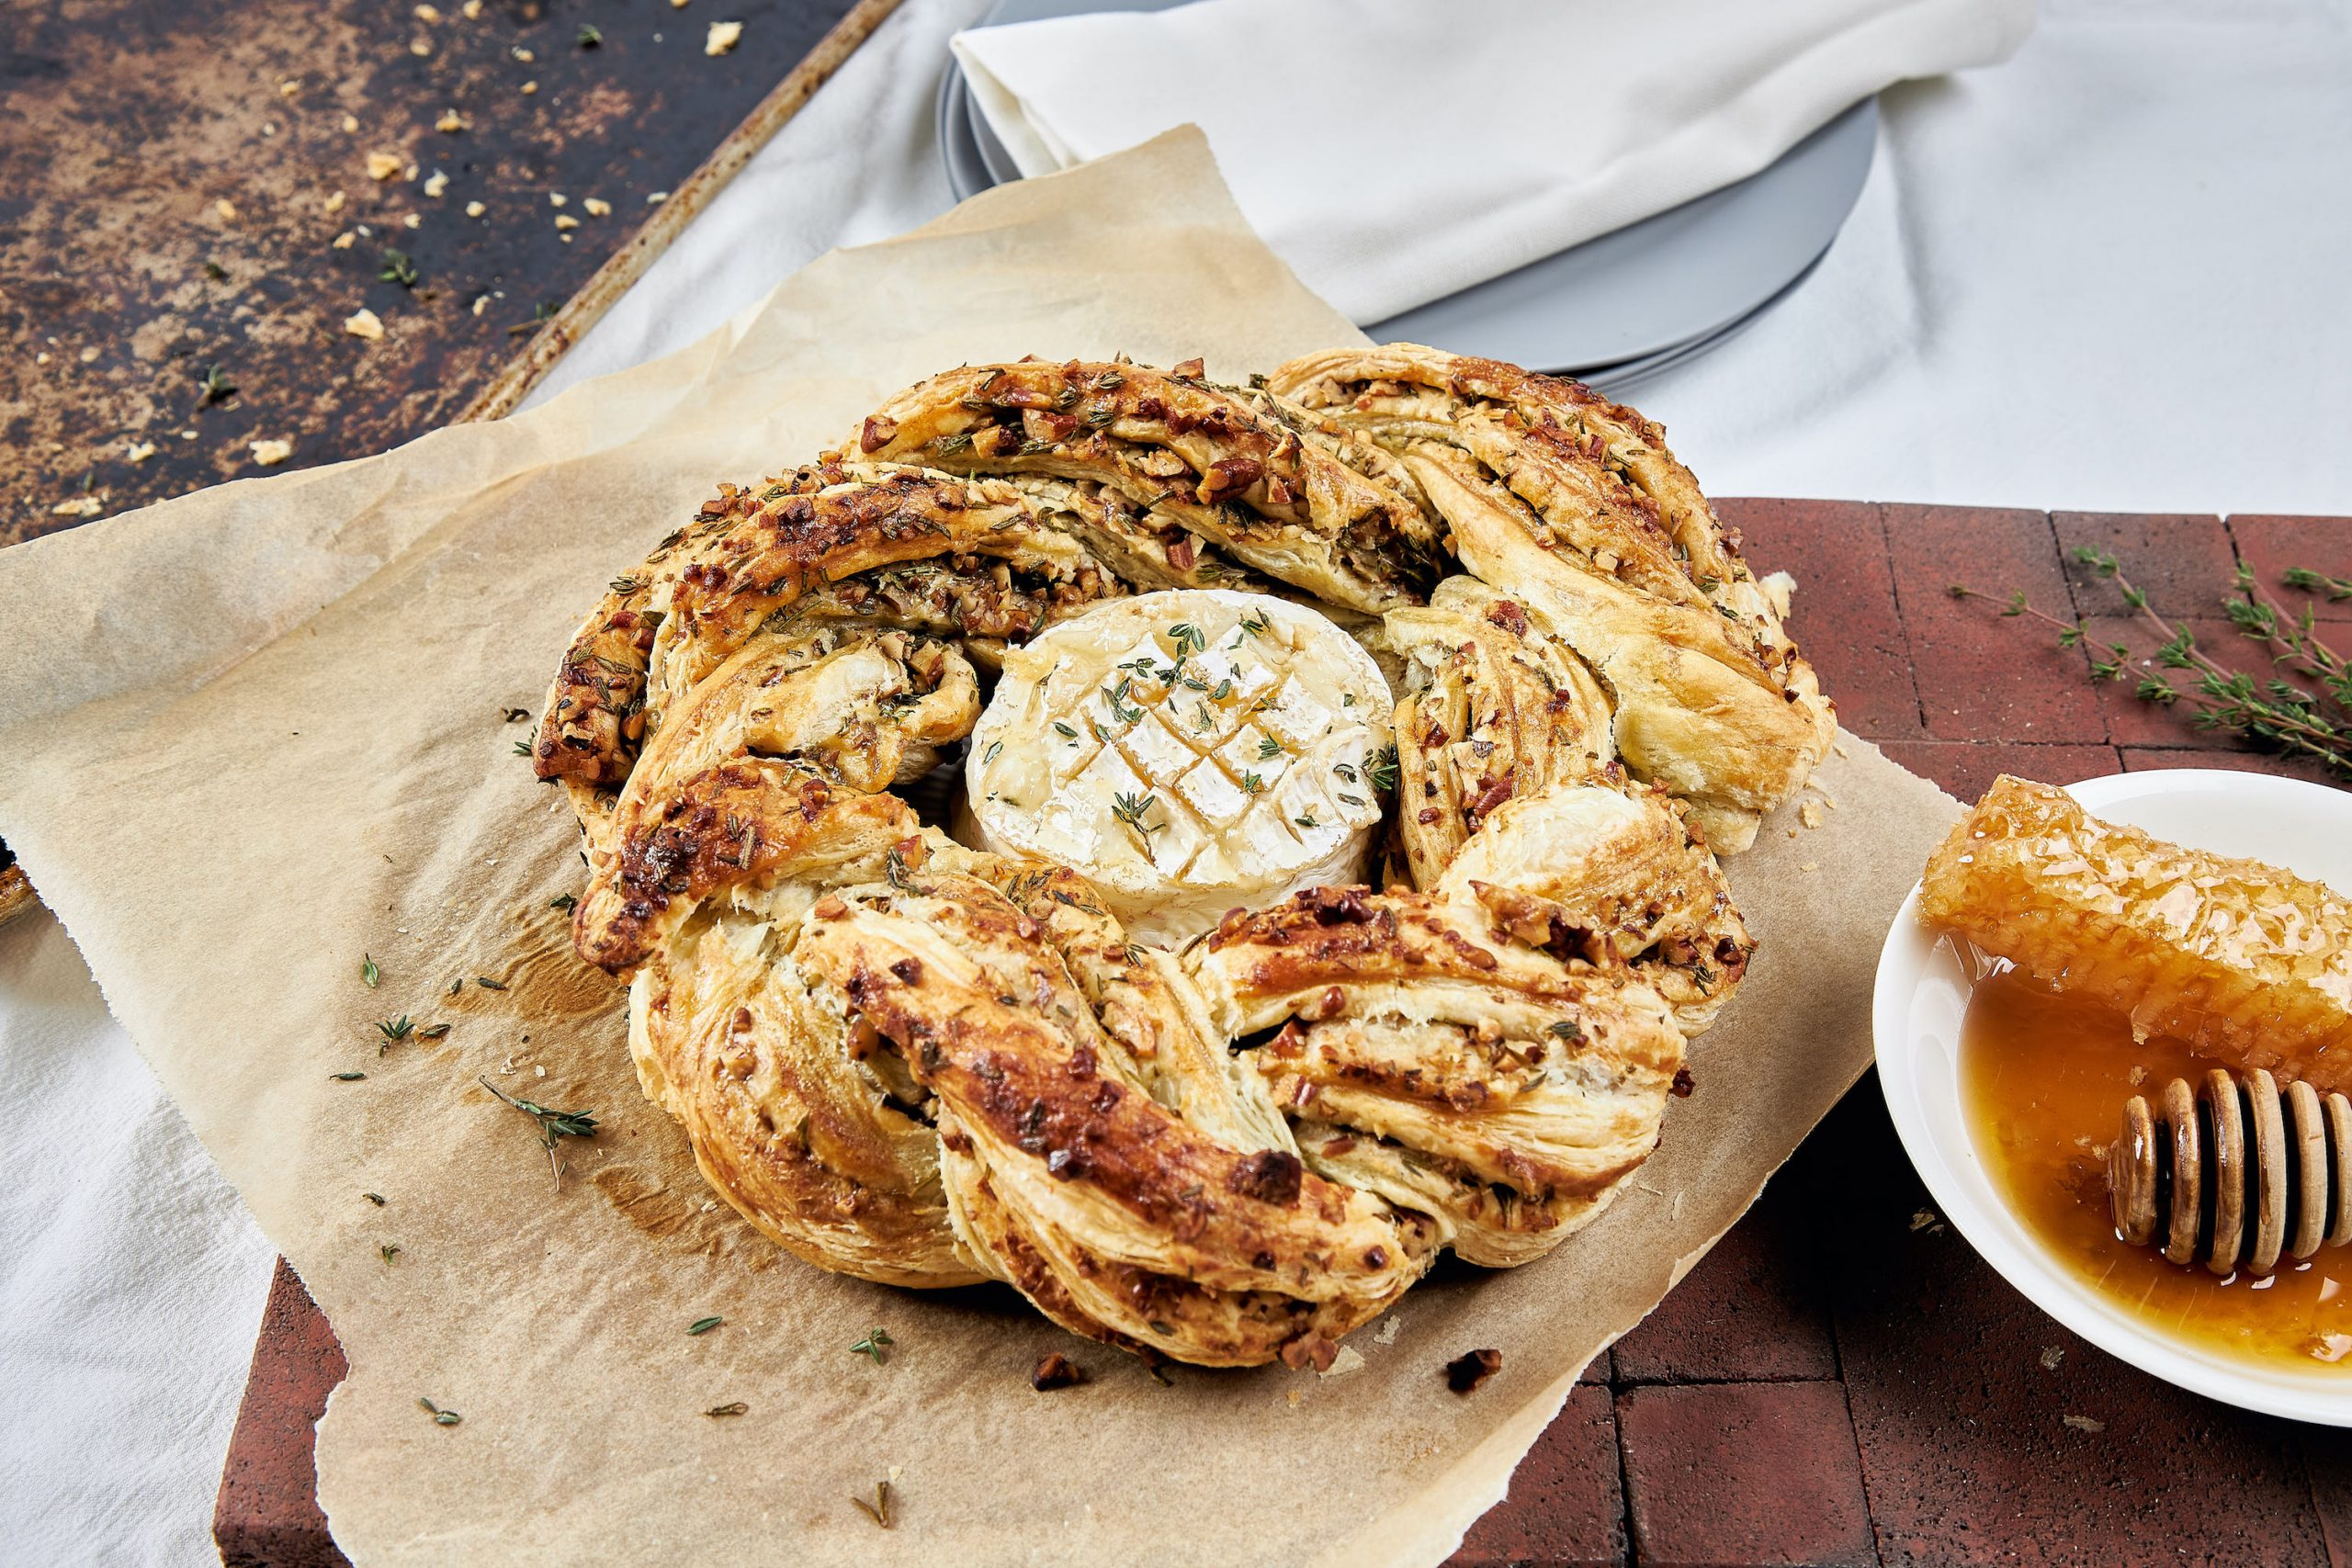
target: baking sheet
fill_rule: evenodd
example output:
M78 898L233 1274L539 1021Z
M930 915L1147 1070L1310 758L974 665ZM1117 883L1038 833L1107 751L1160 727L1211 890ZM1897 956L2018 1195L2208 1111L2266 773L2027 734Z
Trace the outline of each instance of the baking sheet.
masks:
M554 897L580 882L569 811L513 749L574 625L603 589L725 479L791 468L889 392L944 365L1019 355L1205 358L1225 378L1357 336L1247 231L1197 134L1182 130L1083 169L987 193L902 240L822 257L726 330L673 357L583 386L514 419L449 427L382 457L212 490L0 553L0 822L167 1089L335 1325L352 1366L320 1429L320 1492L337 1541L356 1562L631 1562L1327 1563L1434 1563L1492 1502L1593 1353L1655 1305L1869 1061L1868 984L1882 931L1954 806L1850 736L1822 771L1818 830L1784 810L1731 874L1761 947L1739 999L1692 1051L1697 1093L1669 1110L1663 1148L1611 1211L1546 1261L1504 1274L1449 1265L1351 1342L1366 1359L1351 1375L1174 1369L1165 1387L1129 1357L1067 1337L996 1288L917 1295L822 1274L775 1249L705 1191L677 1130L637 1093L614 983L573 960ZM598 1136L566 1142L560 1186L528 1122L478 1086L477 1075L543 1104L596 1114ZM1446 1392L1443 1361L1485 1346L1503 1352L1500 1375L1468 1398ZM1093 1381L1040 1395L1025 1374L1046 1349L1069 1352ZM888 1479L894 1505L887 1531L853 1504ZM385 1042L377 1024L403 1016L447 1035ZM894 1340L884 1365L849 1349L874 1325Z

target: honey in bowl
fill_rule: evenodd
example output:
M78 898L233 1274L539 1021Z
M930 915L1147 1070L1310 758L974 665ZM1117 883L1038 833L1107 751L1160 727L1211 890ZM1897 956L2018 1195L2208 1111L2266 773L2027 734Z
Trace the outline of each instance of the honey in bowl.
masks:
M2109 1299L2181 1341L2232 1359L2352 1378L2352 1247L2323 1249L2307 1260L2281 1258L2273 1274L2222 1276L2166 1260L2160 1247L2128 1245L2118 1235L2109 1208L2106 1166L2107 1146L2119 1135L2121 1108L2136 1094L2153 1100L2172 1077L2195 1080L2221 1064L2163 1036L2135 1043L2128 1019L2097 1001L2064 995L2018 970L2003 966L1974 986L1963 1027L1960 1066L1964 1109L1976 1147L2005 1202L2055 1258Z

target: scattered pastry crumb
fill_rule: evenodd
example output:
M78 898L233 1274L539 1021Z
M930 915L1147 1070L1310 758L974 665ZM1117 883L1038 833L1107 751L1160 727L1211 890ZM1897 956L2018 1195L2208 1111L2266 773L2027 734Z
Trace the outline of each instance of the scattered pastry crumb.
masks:
M576 229L580 226L580 220L569 214L559 214L553 221L559 231L565 231Z
M465 215L469 218L481 218L486 211L486 205L479 199L468 201L464 209Z
M1392 1313L1384 1317L1375 1335L1376 1343L1389 1345L1395 1342L1401 1329L1401 1319Z
M706 39L705 51L706 56L716 57L728 53L735 47L742 33L743 24L739 21L711 22Z
M1295 1387L1292 1387L1287 1393L1287 1402L1291 1406L1295 1407L1300 1404L1302 1398L1302 1391Z
M2088 1433L2097 1433L2105 1431L2105 1422L2093 1417L2073 1414L2066 1414L2062 1418L2064 1425L2074 1429Z
M661 205L669 198L670 193L664 190L649 193L645 199L647 205Z
M352 248L356 239L355 233L351 231L345 231L337 234L331 243L333 249L345 250Z
M1342 1346L1329 1366L1317 1374L1324 1379L1338 1378L1362 1371L1366 1364L1365 1358L1352 1347Z
M98 496L83 495L57 503L50 509L52 515L95 518L104 511L104 502Z
M1444 1371L1449 1388L1458 1395L1466 1395L1481 1386L1499 1371L1502 1359L1499 1351L1493 1348L1481 1348L1468 1352L1446 1364Z
M1801 863L1800 868L1801 872L1809 874L1818 872L1818 863L1811 862Z
M322 209L325 214L331 216L340 212L346 204L347 198L345 192L339 189L331 194L323 204Z
M365 162L366 171L370 178L379 182L390 181L400 175L402 165L401 160L394 153L373 152L367 154Z
M535 95L538 89L538 85L535 79L526 81L522 85L519 90L522 95L528 96Z
M436 169L424 182L423 187L424 194L429 198L437 198L445 195L448 183L448 177L444 171Z
M134 464L142 463L154 456L157 448L153 442L133 442L129 444L126 453L126 461Z
M354 133L359 130L359 123L356 116L346 112L341 118L341 129L346 133Z
M1079 1385L1088 1381L1085 1371L1058 1351L1043 1356L1035 1364L1030 1375L1031 1387L1039 1392L1046 1392Z
M226 198L219 198L214 204L214 209L217 215L225 221L235 221L238 212L232 203Z
M455 108L445 109L435 123L436 130L444 133L455 134L469 129L469 122Z
M421 227L421 216L416 214L409 214L402 220L403 226L408 229L413 230Z
M2043 1348L2040 1355L2040 1363L2044 1370L2053 1371L2059 1366L2064 1356L2064 1351L2062 1347L2052 1345Z
M465 0L465 4L461 6L461 14L467 20L475 20L481 17L483 8L483 0Z
M1937 1215L1932 1210L1924 1208L1915 1212L1910 1220L1909 1228L1914 1234L1924 1230L1935 1234L1940 1234L1943 1227Z
M291 441L271 438L256 439L249 444L253 461L259 467L273 467L284 463L291 457L293 449Z
M430 24L438 22L442 19L441 13L431 4L418 4L413 8L413 14L418 20Z
M411 54L419 58L430 56L432 47L429 40L419 38L411 40L409 47Z
M1799 819L1805 829L1818 829L1824 821L1824 813L1820 803L1813 800L1807 800L1801 804L1799 810Z
M2148 1075L2148 1069L2143 1065L2136 1064L2129 1070L2128 1080L2133 1087L2144 1082Z
M346 334L371 341L379 340L384 336L384 329L380 320L372 310L363 307L347 318L342 324Z
M608 216L613 209L609 202L596 197L590 197L583 199L583 208L591 217L600 217Z
M552 208L560 209L568 204L569 197L561 192L548 192L548 203Z

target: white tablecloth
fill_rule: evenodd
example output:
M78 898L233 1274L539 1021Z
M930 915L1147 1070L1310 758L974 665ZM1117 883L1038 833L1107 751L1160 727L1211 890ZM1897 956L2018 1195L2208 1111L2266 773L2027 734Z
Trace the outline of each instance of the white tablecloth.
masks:
M2046 0L2041 30L2004 68L1887 94L1878 162L1847 230L1806 286L1737 340L1637 389L1712 491L2069 508L2352 513L2352 11L2346 0ZM0 1345L10 1419L0 1427L0 1511L15 1562L210 1562L209 1507L268 1277L269 1249L139 1061L52 919L35 914L0 932ZM932 131L932 96L949 33L976 20L987 0L909 0L557 370L538 397L685 344L825 249L891 236L951 205ZM747 458L780 468L803 454Z

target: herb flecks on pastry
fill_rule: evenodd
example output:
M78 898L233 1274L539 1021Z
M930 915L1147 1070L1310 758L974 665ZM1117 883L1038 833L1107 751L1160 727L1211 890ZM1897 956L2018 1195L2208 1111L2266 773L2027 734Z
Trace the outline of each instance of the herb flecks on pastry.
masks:
M1389 742L1389 690L1375 661L1352 639L1316 612L1271 597L1222 591L1179 591L1114 601L1058 625L1006 657L1003 676L973 736L966 783L974 841L987 850L1053 860L1087 874L1133 935L1177 942L1210 929L1230 908L1267 903L1300 887L1363 881L1383 805L1374 779Z
M1541 631L1569 645L1611 694L1615 751L1637 778L1658 781L1690 802L1718 852L1747 849L1762 816L1792 795L1828 749L1835 733L1835 713L1783 627L1787 583L1759 581L1656 423L1573 381L1531 374L1514 366L1398 344L1311 355L1283 365L1268 379L1271 389L1362 434L1394 454L1451 529L1453 547L1471 574L1518 597Z
M849 451L715 500L610 588L562 658L531 755L540 777L565 784L582 828L590 876L572 910L577 952L630 984L628 1044L646 1094L679 1122L706 1179L762 1234L820 1267L902 1287L1008 1281L1057 1324L1112 1345L1206 1365L1334 1366L1340 1337L1394 1303L1446 1247L1492 1267L1531 1262L1603 1210L1657 1145L1668 1101L1689 1089L1683 1049L1739 986L1752 946L1709 844L1737 845L1817 757L1829 717L1758 585L1647 424L1570 385L1464 361L1437 387L1427 351L1351 351L1298 385L1308 402L1123 364L992 365L934 378L863 423ZM967 845L926 824L896 792L961 757ZM1376 852L1410 886L1356 886ZM1350 381L1348 366L1385 352L1404 367ZM1204 931L1177 953L1137 938Z
M1422 507L1412 480L1391 457L1326 417L1284 403L1266 391L1212 384L1196 360L1165 372L1128 363L1025 362L960 368L906 389L861 423L851 447L876 459L1081 483L1119 497L1124 524L1089 519L1086 535L1110 558L1159 558L1139 578L1153 586L1204 586L1198 565L1211 550L1342 606L1371 613L1420 601L1440 572L1439 525ZM1126 536L1124 547L1102 536L1114 530Z

